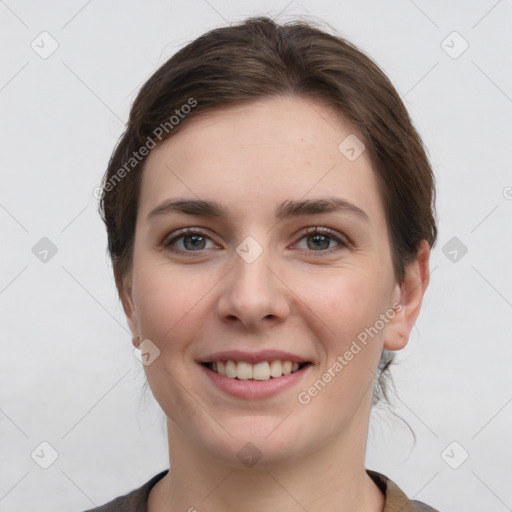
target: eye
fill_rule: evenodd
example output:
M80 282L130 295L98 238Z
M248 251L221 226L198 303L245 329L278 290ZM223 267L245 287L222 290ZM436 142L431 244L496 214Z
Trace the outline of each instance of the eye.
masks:
M315 252L323 254L329 253L349 247L349 243L339 236L332 230L328 228L316 227L310 227L303 234L296 245L299 249L310 253ZM214 248L219 246L214 243L209 236L199 229L193 228L186 228L174 234L174 236L163 244L165 248L177 253L198 253L204 250ZM302 241L306 241L305 246L301 247ZM335 243L334 247L331 246Z
M173 238L168 241L164 242L164 246L174 252L196 252L214 247L217 247L204 232L193 228L187 228L176 234ZM207 247L207 241L211 242L210 247Z
M305 250L309 252L319 252L323 253L328 252L332 252L341 248L348 248L349 244L340 237L333 231L328 228L312 227L307 229L306 233L302 236L300 240L306 240L306 247L298 247L302 250ZM336 245L334 248L330 247L334 241Z

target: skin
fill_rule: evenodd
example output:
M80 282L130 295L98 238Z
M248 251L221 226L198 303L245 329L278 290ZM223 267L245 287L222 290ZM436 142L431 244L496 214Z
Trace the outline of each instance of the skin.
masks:
M405 346L417 317L428 282L429 245L422 241L415 260L407 269L405 281L400 285L395 279L382 201L367 150L351 162L338 149L339 143L357 131L319 101L294 97L281 97L219 110L189 121L183 129L153 150L146 163L141 188L131 273L127 274L121 296L136 345L147 338L160 349L159 357L144 368L153 393L167 417L171 471L151 491L148 503L150 512L194 510L212 512L243 509L248 510L374 512L383 510L384 496L365 472L364 463L374 377L382 349L399 350ZM211 385L196 360L217 350L250 350L279 349L303 356L314 363L297 385L268 399L250 400L228 396ZM403 305L369 343L305 406L297 401L297 394L307 389L346 352L356 337L396 303ZM282 201L337 197L346 199L366 212L369 222L345 212L327 212L277 221L273 211ZM162 214L147 222L148 213L171 197L220 201L230 213L223 219L180 213ZM340 239L351 241L346 248L329 236L319 249L304 229L314 226L331 228ZM264 251L254 262L248 264L235 250L247 236L253 237ZM248 442L254 443L263 456L252 469L242 465L236 454ZM206 236L195 250L189 238L174 240L174 252L164 244L174 239L178 230L188 227L199 228Z

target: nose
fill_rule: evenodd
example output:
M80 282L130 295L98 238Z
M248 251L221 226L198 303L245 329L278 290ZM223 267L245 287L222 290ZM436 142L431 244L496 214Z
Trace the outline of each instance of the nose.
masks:
M234 261L233 267L219 284L221 289L217 305L217 313L221 321L234 325L238 324L246 330L257 331L285 321L289 314L291 293L284 280L277 270L278 265L273 264L269 252L265 250L251 263L235 252L233 259Z

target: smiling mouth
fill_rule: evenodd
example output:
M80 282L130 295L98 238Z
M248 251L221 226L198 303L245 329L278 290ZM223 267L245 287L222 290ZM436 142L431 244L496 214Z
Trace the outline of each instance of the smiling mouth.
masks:
M211 371L225 377L233 379L244 380L265 381L277 378L300 371L304 368L311 365L310 361L301 363L296 362L275 360L271 361L265 361L254 364L244 361L238 361L228 360L226 361L206 362L202 364Z

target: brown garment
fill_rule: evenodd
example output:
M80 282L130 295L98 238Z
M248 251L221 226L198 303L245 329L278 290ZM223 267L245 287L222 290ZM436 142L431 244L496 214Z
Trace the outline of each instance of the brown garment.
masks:
M423 503L418 501L411 501L399 487L385 476L374 471L368 470L366 471L386 496L384 512L439 512ZM147 502L150 491L156 483L168 473L167 469L152 478L141 487L104 505L85 512L147 512Z

